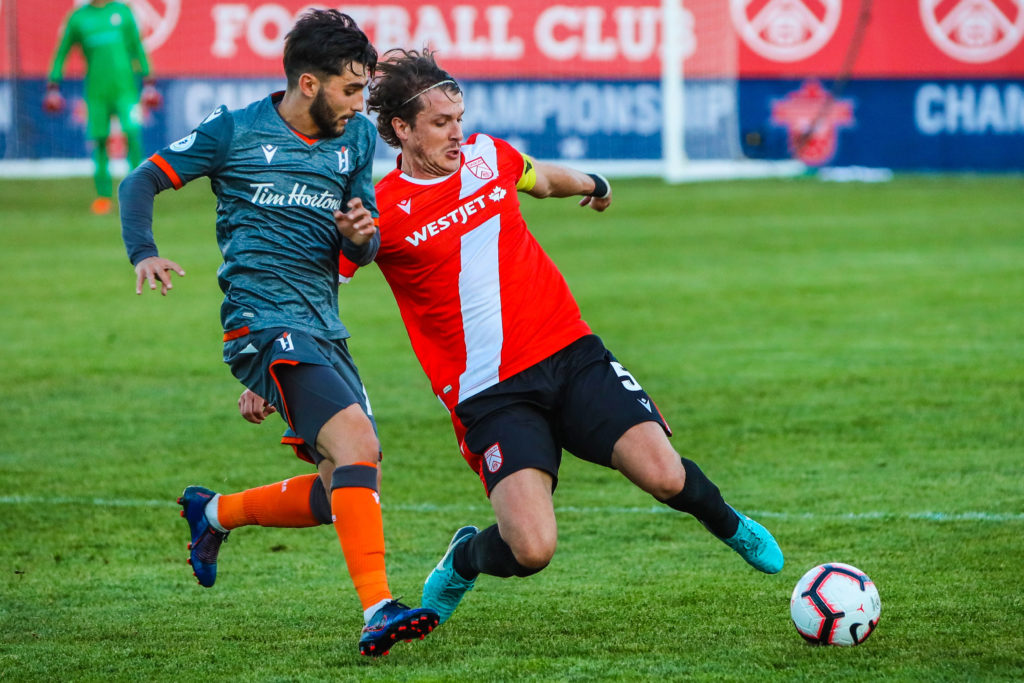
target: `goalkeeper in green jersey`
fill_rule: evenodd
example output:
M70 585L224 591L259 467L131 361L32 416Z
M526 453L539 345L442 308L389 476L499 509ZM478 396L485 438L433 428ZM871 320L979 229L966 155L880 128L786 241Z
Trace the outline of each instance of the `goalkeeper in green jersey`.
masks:
M104 214L110 211L113 192L107 148L111 116L117 116L127 141L129 166L134 169L142 160L141 126L142 116L138 79L142 79L144 86L141 96L141 106L149 108L158 108L162 98L154 86L137 25L129 7L121 2L106 0L92 0L68 14L60 42L55 53L43 105L47 112L63 111L65 102L59 91L65 59L70 49L78 44L86 61L85 98L88 115L87 136L92 146L95 165L94 178L97 196L92 205L93 213Z

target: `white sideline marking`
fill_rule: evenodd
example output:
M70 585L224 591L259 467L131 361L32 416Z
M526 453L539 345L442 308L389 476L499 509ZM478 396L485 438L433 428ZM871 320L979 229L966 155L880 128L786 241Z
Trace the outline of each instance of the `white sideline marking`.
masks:
M892 512L872 511L856 513L824 514L810 512L796 513L748 510L751 517L784 520L832 521L907 520L937 522L1024 522L1024 513L1008 513L972 512L951 513L930 511L916 512ZM99 507L139 507L146 508L175 507L176 503L166 500L88 498L84 497L0 496L0 504L25 505L85 505ZM596 514L606 513L621 514L680 514L665 506L636 507L622 506L556 506L556 512ZM383 509L404 512L460 512L483 513L491 511L490 505L464 504L442 505L424 503L420 504L385 504Z

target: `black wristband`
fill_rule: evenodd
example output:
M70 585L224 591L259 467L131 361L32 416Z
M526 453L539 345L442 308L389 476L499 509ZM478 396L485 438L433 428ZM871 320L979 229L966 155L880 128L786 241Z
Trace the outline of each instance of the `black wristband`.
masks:
M593 191L589 193L589 196L599 198L607 198L611 193L609 181L600 174L596 173L588 173L587 175L594 181L595 187Z

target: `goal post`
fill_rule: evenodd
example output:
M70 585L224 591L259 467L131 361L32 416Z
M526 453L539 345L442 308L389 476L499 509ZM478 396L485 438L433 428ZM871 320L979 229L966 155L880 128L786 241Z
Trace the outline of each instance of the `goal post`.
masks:
M662 112L661 143L661 177L668 182L675 182L797 175L804 170L803 164L792 161L754 161L744 156L740 139L739 106L739 38L733 26L728 0L660 0L661 17L660 84Z
M685 96L683 63L684 57L683 42L683 13L681 0L661 0L662 25L661 39L662 156L664 166L663 177L670 182L674 182L683 175L686 161L685 140Z

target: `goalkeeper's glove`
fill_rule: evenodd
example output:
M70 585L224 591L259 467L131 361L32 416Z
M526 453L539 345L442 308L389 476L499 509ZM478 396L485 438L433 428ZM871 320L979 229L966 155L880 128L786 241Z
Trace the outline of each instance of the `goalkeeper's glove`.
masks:
M143 82L144 86L142 91L140 100L143 107L148 110L154 110L158 109L162 106L163 100L162 96L155 86L155 79L151 77L146 77Z
M43 99L42 105L44 110L49 113L58 113L64 110L65 106L65 100L59 90L59 85L54 82L49 82L46 87L46 93Z

